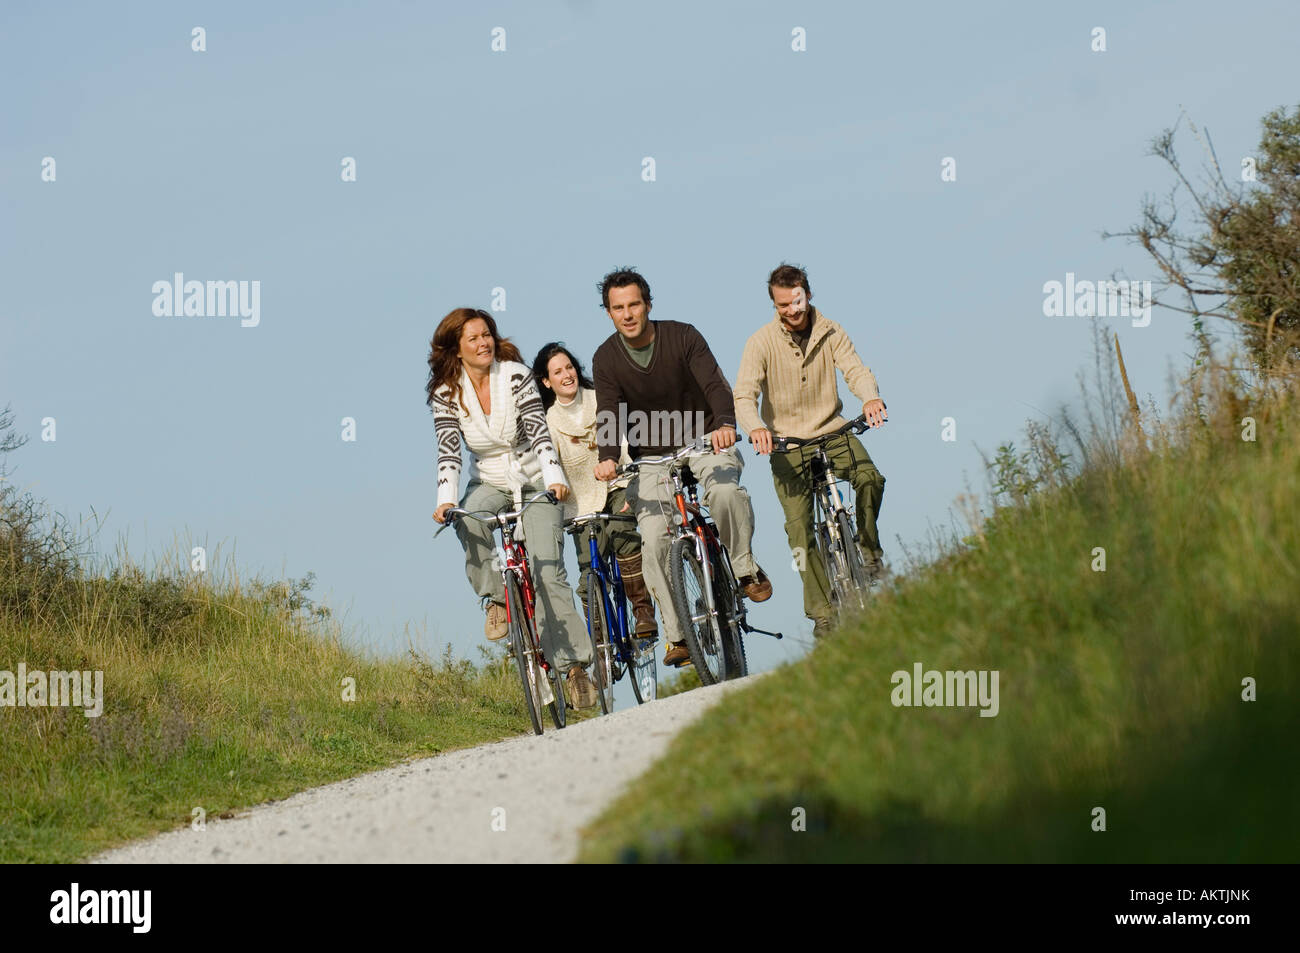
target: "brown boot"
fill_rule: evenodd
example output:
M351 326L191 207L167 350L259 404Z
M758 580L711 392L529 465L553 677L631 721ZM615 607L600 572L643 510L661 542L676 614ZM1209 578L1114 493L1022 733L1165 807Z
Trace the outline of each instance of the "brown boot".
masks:
M632 605L634 617L636 621L635 634L637 638L652 639L657 638L658 632L654 611L654 605L649 593L642 574L642 554L639 552L632 557L617 557L626 594Z

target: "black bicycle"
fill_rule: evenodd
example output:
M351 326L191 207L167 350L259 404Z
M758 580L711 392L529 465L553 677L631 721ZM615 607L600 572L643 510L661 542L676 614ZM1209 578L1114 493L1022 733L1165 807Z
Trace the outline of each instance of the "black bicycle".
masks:
M861 415L835 432L811 439L773 436L773 449L784 451L810 446L815 450L808 467L810 491L814 501L814 539L826 573L833 608L838 612L847 607L865 608L870 591L877 574L874 562L866 559L857 540L853 524L853 515L845 503L845 494L841 489L841 478L837 475L824 447L829 441L847 433L861 434L870 428L865 415Z
M584 580L587 609L587 623L593 654L590 676L597 687L602 713L607 714L613 710L613 684L627 675L638 705L657 696L657 669L654 654L654 640L636 639L618 560L613 554L601 554L599 544L599 527L604 522L635 522L633 516L595 512L577 516L566 522L566 531L575 537L585 534L590 556L590 567Z
M668 563L668 578L675 613L692 661L704 686L748 675L747 660L742 633L756 632L780 639L782 634L759 629L748 624L743 591L736 578L728 552L719 537L718 530L698 499L698 482L687 461L688 456L713 452L707 436L664 457L644 457L618 468L620 473L636 473L646 464L668 464L668 478L672 484L675 513L669 516L670 531L673 536Z

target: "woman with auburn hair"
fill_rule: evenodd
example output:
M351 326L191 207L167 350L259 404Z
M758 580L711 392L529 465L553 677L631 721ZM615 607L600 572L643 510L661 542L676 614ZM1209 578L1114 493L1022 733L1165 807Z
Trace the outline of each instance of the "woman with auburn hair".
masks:
M470 452L469 482L459 505L466 510L491 511L517 507L523 500L548 489L562 502L570 491L550 436L539 391L516 346L500 336L491 314L479 309L457 308L444 317L433 335L428 360L427 402L433 412L438 445L436 522L445 525L447 510L457 505L463 444ZM540 636L548 659L567 674L571 704L580 709L597 703L596 691L585 670L591 661L590 644L568 583L563 558L563 519L561 505L543 500L528 507L520 521L534 576ZM466 554L466 573L472 588L487 603L486 635L492 641L506 636L508 628L500 574L494 563L496 544L490 527L464 518L455 522L455 530Z

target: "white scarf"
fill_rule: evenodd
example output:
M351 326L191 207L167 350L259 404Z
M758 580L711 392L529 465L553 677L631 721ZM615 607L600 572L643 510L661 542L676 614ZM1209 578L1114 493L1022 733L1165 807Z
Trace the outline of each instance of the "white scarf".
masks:
M467 370L462 366L461 383L464 406L459 413L464 441L471 451L471 478L496 477L504 480L512 495L515 510L522 506L522 489L530 481L519 455L515 450L518 422L517 408L500 361L493 361L489 375L490 415L485 415ZM520 540L524 536L521 522L516 525L515 536Z

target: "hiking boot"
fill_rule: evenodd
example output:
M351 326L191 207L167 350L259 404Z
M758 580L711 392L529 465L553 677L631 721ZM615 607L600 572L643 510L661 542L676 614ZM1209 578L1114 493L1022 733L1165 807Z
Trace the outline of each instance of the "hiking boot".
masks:
M576 665L571 667L567 675L568 693L572 700L573 706L577 709L593 708L599 701L596 687L591 680L583 667Z
M485 627L485 635L488 640L496 641L505 637L509 630L506 608L503 604L490 602L487 608Z
M746 598L753 602L758 603L764 602L771 597L773 588L770 580L760 567L757 573L757 578L750 576L743 577L738 581Z
M830 618L818 618L813 620L814 624L813 629L813 634L815 639L820 639L830 634L834 628L834 620Z
M655 621L654 606L642 574L642 554L638 553L630 557L617 557L626 595L632 606L636 623L635 633L638 638L656 638L658 633L657 625Z
M664 664L677 667L691 663L690 654L685 642L672 642L668 645L664 659Z

